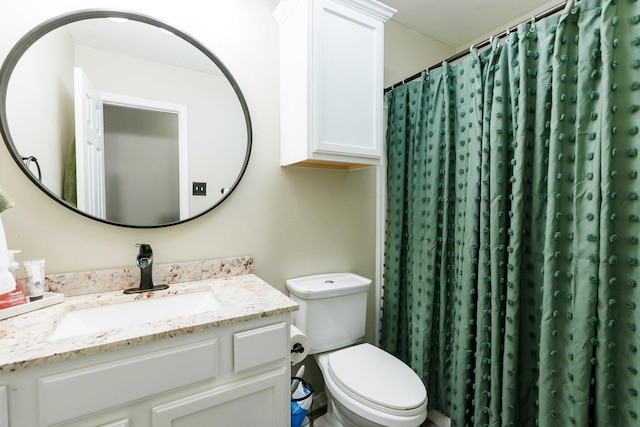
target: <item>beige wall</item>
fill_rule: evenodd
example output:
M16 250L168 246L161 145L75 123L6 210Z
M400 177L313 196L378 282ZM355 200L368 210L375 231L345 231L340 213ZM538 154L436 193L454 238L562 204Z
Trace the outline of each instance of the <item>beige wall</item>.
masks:
M247 138L244 114L235 92L226 77L220 73L211 74L91 48L76 46L75 65L81 67L98 91L185 106L187 110L189 147L188 156L188 181L206 181L209 189L206 197L189 195L189 211L191 215L196 215L208 209L221 198L220 188L231 187L245 160ZM216 94L208 97L202 94Z
M253 149L246 175L230 198L209 214L183 225L157 229L130 229L101 224L73 213L47 197L33 186L18 168L5 149L0 149L0 184L16 202L16 206L2 214L9 246L23 251L19 259L46 258L48 272L53 273L134 265L136 253L135 242L147 242L153 246L157 263L246 255L254 256L256 274L283 291L285 278L332 271L351 271L374 278L375 254L375 169L350 172L285 168L279 167L279 115L278 111L279 77L278 27L271 14L278 0L251 0L216 2L185 0L180 2L149 0L72 0L52 2L45 0L7 0L0 7L0 59L4 58L13 44L32 27L48 18L79 8L119 8L138 11L168 22L192 35L218 54L236 78L246 98L253 122Z
M62 195L62 178L67 153L73 137L73 46L68 34L57 33L49 37L42 39L31 47L16 66L14 77L6 93L7 119L11 126L11 131L15 141L21 141L19 146L21 156L36 156L42 172L43 182L49 183L50 190ZM32 163L31 170L36 173L37 167ZM37 116L37 127L33 122Z
M384 84L385 88L401 81L407 77L424 70L440 62L455 53L454 48L441 42L426 36L390 19L385 26L385 51Z
M279 0L226 0L222 2L150 0L69 0L52 2L48 0L3 0L0 10L0 61L4 59L13 44L25 33L40 22L71 10L89 8L118 8L137 11L167 22L192 35L216 53L238 81L247 101L253 124L253 151L245 177L228 200L207 215L182 225L157 229L129 229L101 224L73 213L47 197L33 186L18 168L6 150L0 148L0 185L16 201L16 207L2 213L9 247L23 250L18 259L46 258L48 272L57 273L134 265L136 253L135 243L146 242L153 246L157 263L248 255L254 256L256 274L283 292L286 278L332 271L351 271L371 278L375 278L375 172L373 168L350 172L279 167L279 128L278 27L271 14ZM441 61L455 52L454 48L424 36L390 20L385 27L385 87ZM371 297L367 335L369 340L373 338L374 305Z
M552 0L522 16L521 16L509 22L505 22L498 27L486 34L471 40L463 45L456 48L456 52L462 51L470 48L472 44L480 43L488 39L493 35L499 34L503 32L508 28L512 28L524 21L528 20L533 16L539 14L560 3L558 0Z
M153 246L157 263L246 255L254 256L256 274L280 290L285 290L284 280L295 276L335 271L351 271L371 278L375 278L375 170L371 168L350 172L279 167L279 76L278 27L271 14L279 0L253 0L214 2L188 0L178 3L171 1L142 0L132 3L128 0L67 0L61 3L42 0L4 0L0 17L0 60L4 58L15 42L29 30L44 20L76 9L95 8L112 8L137 11L167 22L195 37L218 55L237 80L247 101L253 124L253 149L247 172L235 192L219 207L202 217L182 225L157 229L132 229L106 225L75 214L47 197L33 186L18 168L6 150L0 148L0 185L16 201L16 206L2 214L10 248L23 250L18 259L46 258L49 274L133 265L136 254L135 243L146 242ZM452 54L453 49L390 20L386 25L385 50L385 87ZM373 340L374 302L370 297L368 339Z
M4 59L13 44L25 33L40 22L71 10L89 8L118 8L137 11L167 22L195 37L217 54L238 81L249 107L253 128L253 149L247 172L235 192L221 206L200 218L182 225L157 229L134 229L111 226L87 219L66 209L36 189L21 172L5 149L0 149L0 185L16 201L16 206L2 214L10 248L23 250L18 259L46 258L48 272L57 273L133 265L137 251L133 244L145 241L153 246L157 263L248 255L254 256L256 274L278 289L285 291L284 281L289 277L335 271L351 271L371 278L375 278L375 168L349 172L279 167L279 62L278 27L271 14L279 0L249 0L220 2L152 0L71 0L51 2L47 0L3 0L0 16L0 60ZM448 56L452 49L393 22L388 22L386 39L385 87ZM367 335L370 342L374 335L374 299L371 291Z

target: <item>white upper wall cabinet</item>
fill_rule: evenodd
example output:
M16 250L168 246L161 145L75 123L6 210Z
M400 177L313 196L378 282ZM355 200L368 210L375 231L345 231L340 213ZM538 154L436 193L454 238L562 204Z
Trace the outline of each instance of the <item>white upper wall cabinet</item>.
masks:
M280 26L280 51L281 165L353 169L380 164L383 144L383 62L384 24L396 11L374 0L282 0L273 13Z

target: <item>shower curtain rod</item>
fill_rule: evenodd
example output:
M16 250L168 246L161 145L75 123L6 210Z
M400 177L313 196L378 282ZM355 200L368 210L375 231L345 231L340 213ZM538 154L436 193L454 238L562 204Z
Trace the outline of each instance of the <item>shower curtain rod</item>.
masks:
M478 49L483 48L490 45L493 39L496 38L501 39L511 33L511 31L516 29L519 24L512 27L507 27L504 31L485 40L479 43L471 45L469 49L459 52L444 60L449 63L455 61L464 57L470 53L472 48L474 47ZM566 0L538 14L534 15L528 21L522 21L522 23L527 22L531 22L533 23L538 20L552 15L562 10L565 6L568 0ZM442 60L441 62L430 67L424 70L414 74L384 89L384 93L385 93L405 83L420 77L424 71L430 71L439 67L442 65ZM575 1L577 5L580 1Z

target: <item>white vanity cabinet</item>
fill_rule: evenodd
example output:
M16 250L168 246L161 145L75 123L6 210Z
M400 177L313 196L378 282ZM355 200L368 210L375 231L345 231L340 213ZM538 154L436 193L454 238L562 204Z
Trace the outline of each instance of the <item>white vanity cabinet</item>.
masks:
M7 385L0 385L0 427L9 427L8 410L7 389Z
M280 67L281 165L351 169L380 164L383 144L383 38L384 24L396 11L374 0L282 0L273 13L280 26Z
M290 386L289 315L286 314L219 327L92 355L0 374L0 410L8 399L8 411L0 411L0 427L81 426L121 427L218 426L288 426L290 421ZM8 415L8 425L1 417Z

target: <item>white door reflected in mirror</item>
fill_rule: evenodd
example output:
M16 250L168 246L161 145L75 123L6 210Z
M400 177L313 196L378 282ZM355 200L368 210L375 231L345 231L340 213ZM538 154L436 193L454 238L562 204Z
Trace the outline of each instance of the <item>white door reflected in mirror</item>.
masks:
M77 207L91 215L106 220L105 162L104 155L104 109L102 99L83 70L75 66L74 71L75 119L76 169Z

